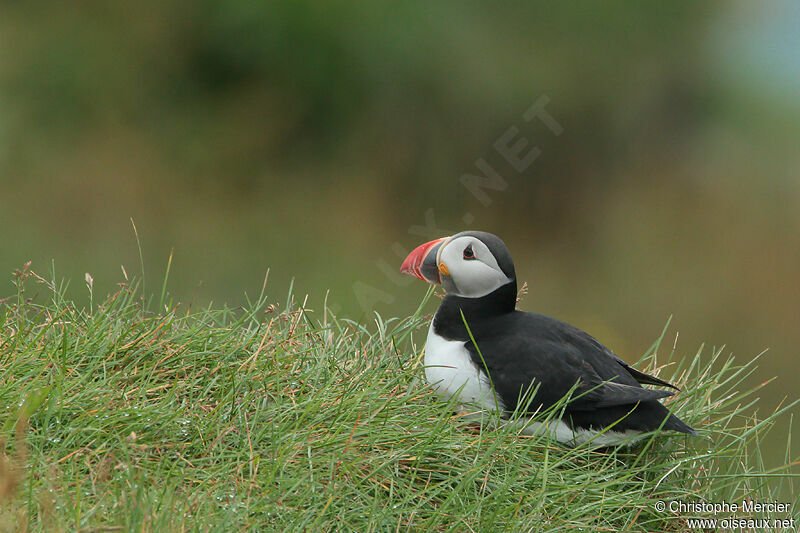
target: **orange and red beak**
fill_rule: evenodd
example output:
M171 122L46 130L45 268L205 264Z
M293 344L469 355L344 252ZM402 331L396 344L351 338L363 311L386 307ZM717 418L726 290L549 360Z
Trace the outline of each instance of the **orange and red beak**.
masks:
M437 263L437 258L438 252L442 245L450 237L445 237L428 242L417 247L409 254L403 262L400 269L401 273L413 276L419 279L432 284L440 284L441 280Z

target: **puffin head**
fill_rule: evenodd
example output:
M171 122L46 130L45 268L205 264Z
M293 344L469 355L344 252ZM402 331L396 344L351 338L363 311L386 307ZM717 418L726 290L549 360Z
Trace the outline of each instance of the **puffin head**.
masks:
M479 298L493 292L503 286L513 283L516 292L516 279L514 265L505 243L495 235L479 231L465 231L449 237L440 238L421 245L411 252L401 265L401 272L433 284L441 284L448 294L469 298Z

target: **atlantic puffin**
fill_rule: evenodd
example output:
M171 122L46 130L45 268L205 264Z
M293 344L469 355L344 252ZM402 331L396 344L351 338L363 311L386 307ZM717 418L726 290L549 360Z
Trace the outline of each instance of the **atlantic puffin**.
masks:
M456 395L458 403L478 407L478 412L497 411L505 418L519 408L530 414L551 407L572 391L571 400L550 422L528 422L522 431L529 434L545 431L562 444L574 446L589 442L588 446L604 447L630 444L647 432L660 428L697 436L696 431L671 413L658 400L675 394L665 390L643 388L642 384L679 388L661 379L636 370L586 332L551 317L517 310L517 281L511 255L505 243L495 235L480 231L465 231L420 245L402 262L401 272L430 283L442 285L446 293L430 325L425 348L424 361L426 379L439 397L447 400Z

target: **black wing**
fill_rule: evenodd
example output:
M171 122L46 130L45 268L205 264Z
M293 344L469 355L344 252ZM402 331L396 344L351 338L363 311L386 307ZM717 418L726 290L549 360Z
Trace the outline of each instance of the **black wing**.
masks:
M465 342L474 363L487 371L498 394L508 411L514 411L527 394L538 388L529 409L546 408L556 403L577 385L568 408L572 419L580 426L606 426L631 413L630 420L619 428L655 429L665 418L669 418L666 428L686 432L694 431L671 415L667 409L655 400L674 395L668 391L642 388L639 382L673 387L669 383L635 370L588 334L556 319L540 315L516 311L497 320L485 321L471 328L480 350L480 354L471 341Z
M571 330L574 335L580 338L582 343L585 343L597 350L602 352L612 358L628 372L638 383L669 387L680 392L680 389L674 385L657 377L642 372L632 367L606 347L587 333L572 326L554 319L550 319ZM537 315L544 318L549 318L542 315Z

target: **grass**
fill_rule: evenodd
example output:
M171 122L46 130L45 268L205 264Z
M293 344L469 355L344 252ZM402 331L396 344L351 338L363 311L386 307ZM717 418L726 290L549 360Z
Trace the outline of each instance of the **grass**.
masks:
M452 414L454 407L435 400L424 381L420 354L428 320L419 310L406 319L376 319L368 326L300 306L290 295L281 305L269 304L264 292L244 309L183 310L162 291L157 302L145 301L135 282L127 282L101 303L83 307L63 298L64 287L25 268L16 273L17 294L0 305L0 493L0 530L95 531L410 531L685 531L691 517L723 518L710 512L658 512L656 502L784 501L795 496L789 442L783 467L766 470L758 443L778 420L789 424L788 404L758 420L751 416L758 389L742 390L743 381L756 367L755 359L740 365L717 350L709 357L674 358L672 366L656 368L656 362L668 359L659 340L637 365L680 384L684 391L669 401L670 407L701 432L702 439L661 433L634 447L614 450L568 449L541 436L520 437L513 426L471 425ZM765 515L800 518L800 507L794 504L790 512ZM736 518L761 515L738 512Z

